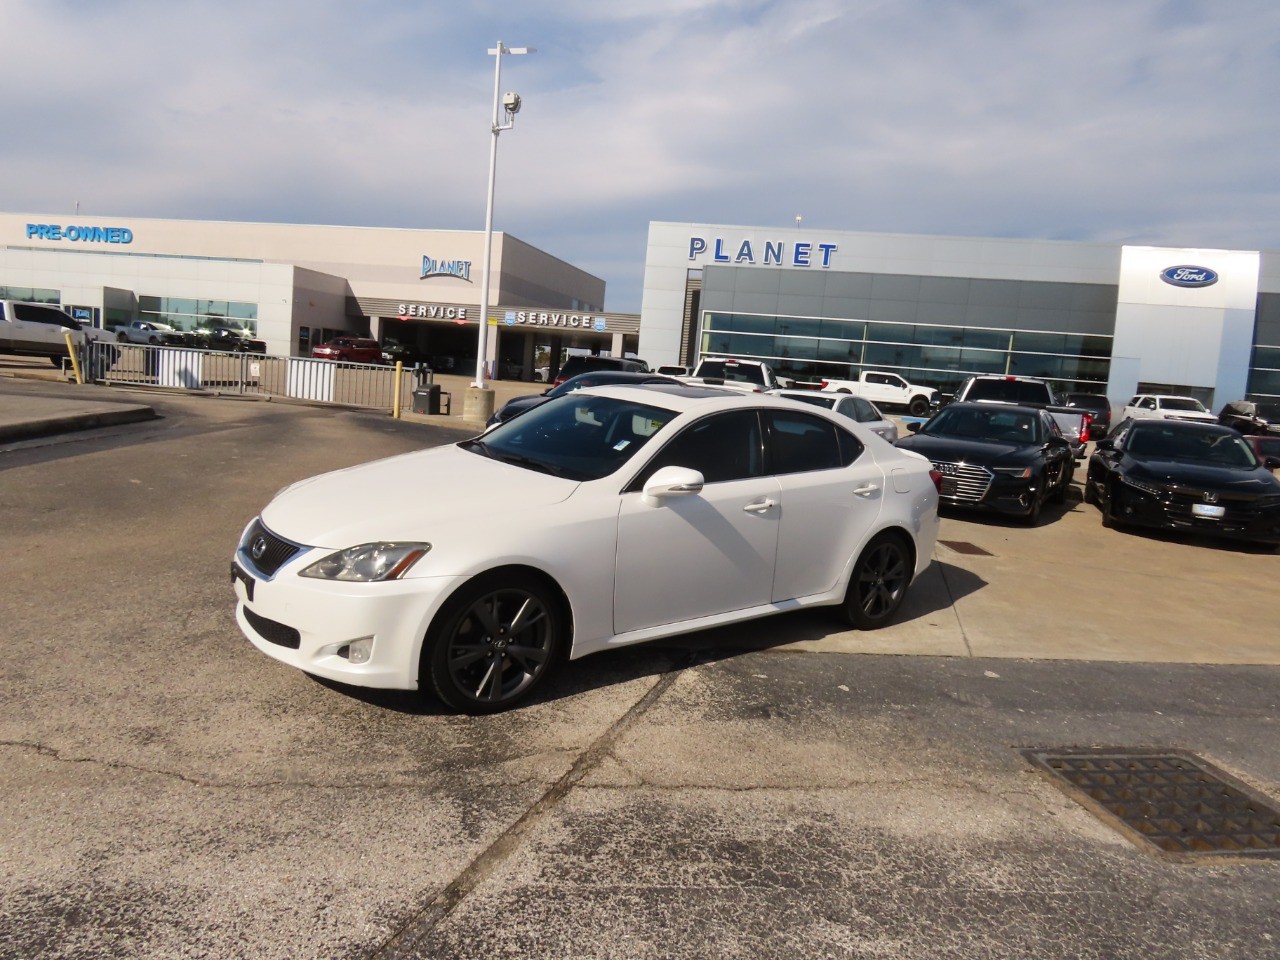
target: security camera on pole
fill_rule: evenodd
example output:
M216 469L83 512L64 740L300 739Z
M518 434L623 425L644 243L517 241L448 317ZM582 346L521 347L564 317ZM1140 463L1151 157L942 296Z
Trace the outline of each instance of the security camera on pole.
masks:
M488 50L489 55L495 55L495 75L493 109L491 128L492 136L486 211L483 263L475 380L465 394L463 418L485 422L494 410L494 393L486 384L487 339L491 268L492 230L498 136L503 131L513 128L515 116L521 108L521 98L515 93L500 94L501 57L505 54L524 54L536 52L532 47L508 47L499 41L496 47ZM498 122L500 106L505 118L505 123Z

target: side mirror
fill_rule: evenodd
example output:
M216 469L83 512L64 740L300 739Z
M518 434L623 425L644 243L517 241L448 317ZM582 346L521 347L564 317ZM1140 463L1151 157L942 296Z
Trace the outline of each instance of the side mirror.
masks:
M1268 456L1263 461L1265 467L1270 470L1274 471L1280 469L1280 457Z
M906 424L907 430L912 433L918 433L923 425L921 423L914 421L908 421Z
M1070 448L1072 445L1070 440L1065 437L1053 435L1049 437L1046 443L1046 448L1055 449Z
M1100 450L1114 450L1114 440L1111 438L1104 438L1096 441L1095 449Z
M656 505L666 498L692 495L700 493L704 484L704 477L699 471L677 466L669 466L658 469L647 481L641 490L646 501Z

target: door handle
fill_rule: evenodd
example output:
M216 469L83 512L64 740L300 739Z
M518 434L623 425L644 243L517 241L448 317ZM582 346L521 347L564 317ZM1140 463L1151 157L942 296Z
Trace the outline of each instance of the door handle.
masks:
M743 507L743 512L752 512L763 513L776 505L776 501L771 498L765 497L749 503Z
M869 483L860 486L853 489L852 493L856 496L867 497L876 492L880 489L879 485L873 483Z

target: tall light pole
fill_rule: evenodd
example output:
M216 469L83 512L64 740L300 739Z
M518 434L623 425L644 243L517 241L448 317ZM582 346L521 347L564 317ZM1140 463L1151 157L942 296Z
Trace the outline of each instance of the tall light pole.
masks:
M495 55L495 74L493 106L491 127L492 135L486 211L476 373L472 386L478 389L485 389L485 372L491 265L492 230L498 137L500 132L513 128L515 115L522 105L518 94L510 93L500 97L501 58L505 54L520 55L537 52L533 47L508 47L499 40L496 47L488 50L489 55ZM500 106L504 112L506 123L499 123Z

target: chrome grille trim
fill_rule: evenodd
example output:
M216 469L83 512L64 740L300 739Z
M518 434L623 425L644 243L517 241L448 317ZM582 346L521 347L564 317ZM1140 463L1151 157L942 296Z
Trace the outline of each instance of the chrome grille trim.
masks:
M258 517L249 528L238 547L238 556L248 569L264 580L271 580L282 566L298 554L308 548L303 545L292 542L274 533ZM259 559L254 559L251 546L260 538L266 542L266 550Z
M994 479L994 474L986 468L970 464L944 461L933 461L933 465L943 476L941 497L946 500L961 502L980 502L987 494Z

